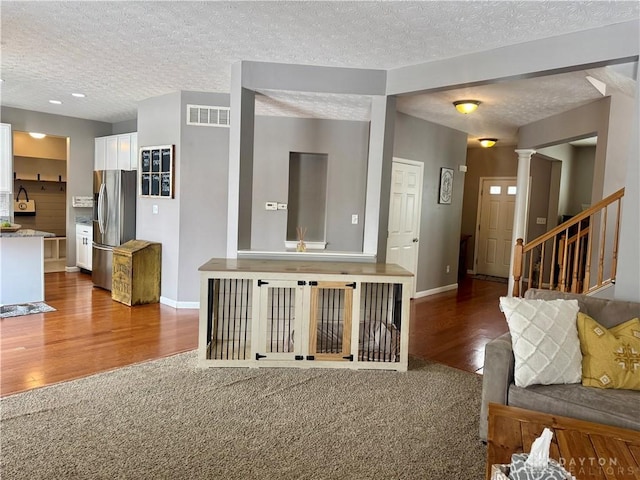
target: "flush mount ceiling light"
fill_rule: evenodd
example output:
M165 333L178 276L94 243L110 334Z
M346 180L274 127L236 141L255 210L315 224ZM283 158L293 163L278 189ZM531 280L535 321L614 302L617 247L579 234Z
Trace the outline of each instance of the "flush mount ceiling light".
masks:
M476 100L461 100L453 102L453 104L458 112L465 114L473 113L478 107L481 102Z
M479 138L480 145L485 148L489 148L494 146L498 140L494 138L481 138L480 140Z
M58 105L62 104L62 101L56 100L49 100L49 103Z
M42 133L33 132L29 132L29 134L32 138L37 139L41 139L45 137L46 135Z
M71 94L73 97L80 98L85 98L86 95L82 93L73 93Z

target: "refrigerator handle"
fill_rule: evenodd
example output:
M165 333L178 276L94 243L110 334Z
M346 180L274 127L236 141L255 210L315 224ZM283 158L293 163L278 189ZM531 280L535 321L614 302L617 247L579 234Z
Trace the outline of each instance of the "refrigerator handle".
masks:
M104 220L104 198L106 186L103 182L100 186L98 198L98 223L99 229L101 234L104 234L105 229Z

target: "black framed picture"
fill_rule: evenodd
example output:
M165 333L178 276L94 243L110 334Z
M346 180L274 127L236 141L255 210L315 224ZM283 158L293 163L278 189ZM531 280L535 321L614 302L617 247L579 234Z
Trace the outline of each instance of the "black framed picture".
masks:
M440 182L438 204L451 204L452 200L453 178L454 169L443 167L440 170Z
M174 198L174 145L163 145L159 146L140 147L140 174L139 179L140 185L140 196L147 197Z

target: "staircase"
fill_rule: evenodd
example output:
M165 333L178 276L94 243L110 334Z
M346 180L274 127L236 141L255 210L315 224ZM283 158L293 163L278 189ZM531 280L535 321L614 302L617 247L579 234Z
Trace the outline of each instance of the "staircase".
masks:
M513 296L520 296L529 288L544 288L566 292L588 294L615 283L622 198L625 194L623 188L536 239L524 245L523 239L518 239L514 248L513 275L514 279Z

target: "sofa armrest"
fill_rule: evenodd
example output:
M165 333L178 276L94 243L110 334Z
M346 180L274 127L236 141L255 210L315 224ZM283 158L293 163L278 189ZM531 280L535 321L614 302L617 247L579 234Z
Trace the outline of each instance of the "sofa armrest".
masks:
M514 380L514 359L510 333L507 332L486 344L483 371L483 381L479 429L480 438L485 442L487 438L488 420L488 407L489 403L507 404L509 386Z

